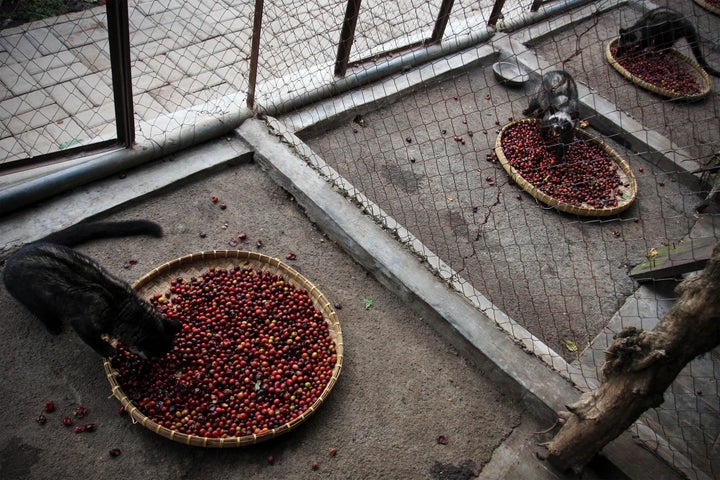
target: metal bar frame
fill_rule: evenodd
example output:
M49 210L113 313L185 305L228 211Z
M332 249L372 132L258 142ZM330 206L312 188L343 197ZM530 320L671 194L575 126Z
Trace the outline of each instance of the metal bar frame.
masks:
M106 6L111 63L112 67L112 78L116 119L117 139L118 144L125 147L131 146L135 141L134 108L132 90L132 76L130 62L128 0L108 0Z
M448 22L454 4L454 0L443 0L438 15L433 32L427 43L434 44L440 43Z
M488 24L491 28L495 28L498 20L502 17L502 10L505 4L505 0L496 0L488 20Z
M344 76L347 71L352 45L354 41L354 35L361 4L361 0L348 0L345 17L344 18L339 41L334 73L337 76Z
M257 82L257 76L259 57L260 40L264 5L264 0L255 0L255 7L253 23L253 32L252 37L250 61L248 85L248 90L246 102L247 109L253 110L255 106L255 93Z

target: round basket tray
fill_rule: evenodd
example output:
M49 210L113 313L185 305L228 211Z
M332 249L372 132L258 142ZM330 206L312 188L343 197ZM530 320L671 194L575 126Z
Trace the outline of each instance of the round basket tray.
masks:
M601 147L611 158L613 162L617 165L620 182L624 187L626 193L621 197L617 197L617 205L612 207L596 208L583 204L578 205L562 202L542 191L524 178L517 169L512 166L503 151L501 142L504 132L510 127L519 123L536 123L540 120L533 118L528 118L505 124L496 138L495 152L501 164L510 177L514 181L524 190L539 201L561 212L582 216L603 217L615 215L627 209L635 199L637 194L637 182L627 162L613 149L608 145L592 135L580 129L576 129L575 133L577 138L590 141Z
M309 418L321 405L330 393L340 374L343 360L343 345L341 328L334 307L313 284L288 265L274 258L253 252L241 251L211 251L191 254L166 263L144 275L132 286L143 299L167 291L171 280L180 277L199 277L211 268L231 268L238 265L242 267L276 274L299 289L307 292L317 310L321 312L328 325L330 335L334 341L337 360L327 385L314 403L291 421L281 426L258 434L221 438L212 438L186 434L169 429L155 422L143 413L124 392L118 380L118 374L111 364L111 359L105 359L104 368L114 396L118 399L134 423L138 423L157 434L174 441L193 446L216 448L238 447L256 444L276 437L292 430Z
M720 8L703 0L694 0L695 2L696 3L705 9L716 15L720 15Z
M691 71L701 84L701 93L687 95L678 93L671 90L659 87L633 74L616 61L612 54L611 50L619 40L619 36L609 42L606 46L605 51L605 56L610 65L624 77L639 86L647 90L669 99L675 100L692 101L697 101L702 99L709 95L712 85L709 75L697 62L673 48L667 52L674 56L687 70Z

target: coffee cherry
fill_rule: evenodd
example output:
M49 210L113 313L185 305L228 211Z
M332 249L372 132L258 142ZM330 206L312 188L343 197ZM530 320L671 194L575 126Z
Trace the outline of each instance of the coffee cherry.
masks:
M329 449L329 455L332 456L336 456L337 452L337 449L333 447Z
M82 406L78 406L75 410L74 412L74 416L77 418L82 418L87 414L87 410L86 408Z
M46 413L50 413L54 412L56 408L54 402L50 401L47 401L44 406L44 410Z
M312 470L318 470L320 465L319 466L319 462L315 461L313 461L311 466Z
M118 448L114 448L110 450L109 451L109 455L112 457L118 457L122 453L120 449Z
M41 425L45 425L47 422L47 418L45 417L46 416L41 414L37 416L36 421L37 423Z
M64 417L62 421L63 424L68 427L72 425L72 419L69 417Z
M89 432L94 432L96 429L96 424L92 423L88 423L83 425L84 429L84 431Z

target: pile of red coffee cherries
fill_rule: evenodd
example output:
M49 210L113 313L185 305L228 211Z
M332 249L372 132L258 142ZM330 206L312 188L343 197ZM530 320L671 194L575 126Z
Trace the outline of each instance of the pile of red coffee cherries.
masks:
M501 141L502 150L509 164L529 183L542 192L556 200L570 205L583 206L599 209L616 207L624 194L617 167L611 156L596 143L576 137L574 142L567 147L565 160L558 160L555 154L558 137L551 134L545 142L539 135L539 122L518 122L507 127L503 130Z
M336 346L324 315L315 308L309 294L274 273L237 266L229 269L211 268L200 278L177 278L171 281L168 293L151 297L150 303L166 316L183 322L182 332L178 334L173 350L161 359L153 362L139 358L120 345L112 363L123 391L138 409L157 424L180 433L211 438L226 438L260 434L292 422L317 401L330 381L337 361Z
M702 89L697 77L681 64L674 55L663 52L657 52L651 49L638 50L632 49L618 57L616 47L612 47L610 50L613 57L618 63L633 75L658 88L670 91L678 95L695 95L701 93Z

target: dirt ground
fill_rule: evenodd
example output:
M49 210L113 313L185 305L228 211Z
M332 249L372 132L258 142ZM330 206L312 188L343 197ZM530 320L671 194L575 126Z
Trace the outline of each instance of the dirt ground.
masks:
M133 238L95 242L79 249L130 283L157 265L192 252L229 248L228 241L243 230L248 236L247 249L253 250L258 239L263 241L262 253L282 259L292 250L298 258L290 264L315 284L334 303L341 304L338 312L344 337L345 360L338 383L317 413L295 430L272 441L249 447L213 450L185 446L159 436L118 413L120 403L113 397L99 357L70 329L54 337L2 288L0 296L4 319L0 324L0 365L4 375L0 387L0 408L5 414L5 434L0 442L0 476L5 479L112 478L250 478L405 478L471 478L478 474L497 446L517 427L530 432L547 427L527 414L521 400L503 386L491 383L483 371L468 363L438 337L426 323L366 273L310 223L294 201L252 163L232 167L182 187L158 193L105 218L114 219L148 218L163 224L165 235L163 239ZM60 422L80 405L90 412L83 421L98 424L96 432L77 434ZM58 407L43 427L34 421L49 400ZM210 201L214 194L228 205L224 211ZM113 458L108 451L118 448L123 453ZM373 299L373 307L365 309L365 298ZM138 262L129 269L124 267L131 258ZM439 435L447 437L447 446L438 442ZM314 460L321 465L316 472L310 468ZM336 457L328 456L330 447L338 450ZM268 464L267 456L274 456L274 465Z

